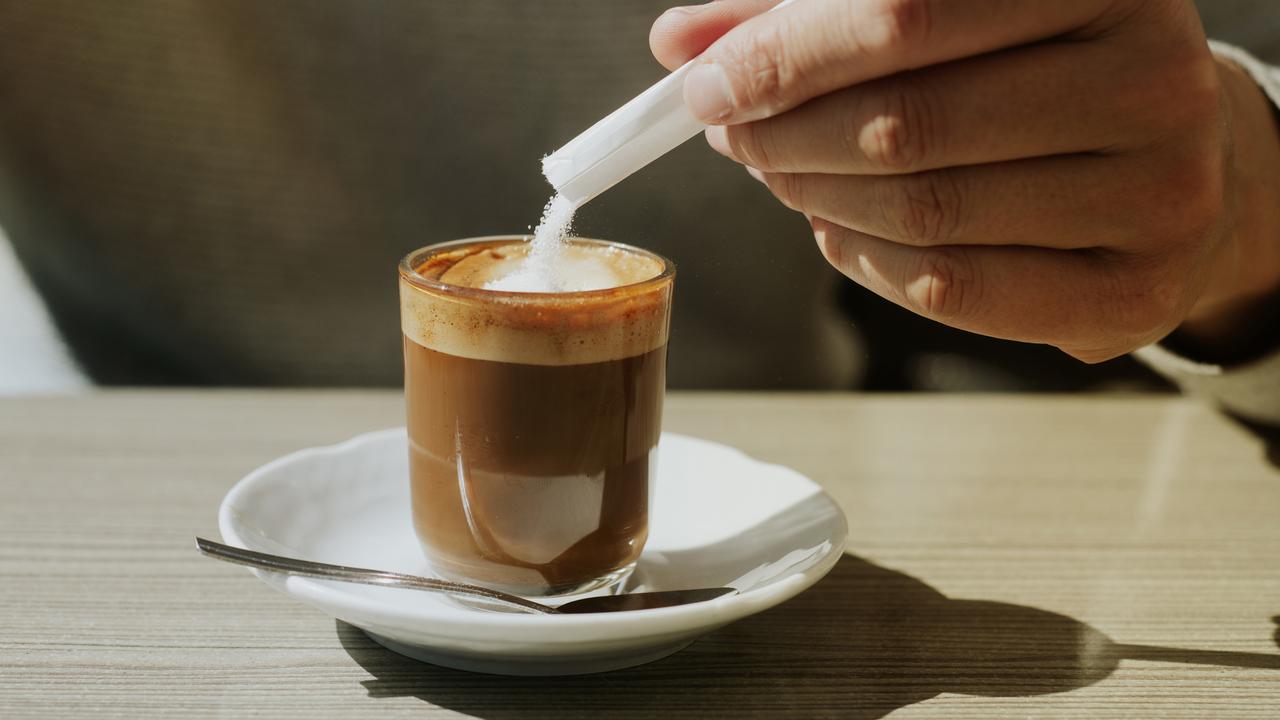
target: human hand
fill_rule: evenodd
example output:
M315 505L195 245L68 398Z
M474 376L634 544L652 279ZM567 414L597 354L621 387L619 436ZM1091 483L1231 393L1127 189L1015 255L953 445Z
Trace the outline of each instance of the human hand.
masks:
M987 0L802 0L769 14L770 0L726 0L667 12L655 24L650 38L655 55L670 68L702 53L685 87L687 105L712 126L706 136L713 148L748 167L784 204L809 216L820 249L831 264L858 283L900 305L946 324L991 336L1051 344L1086 362L1106 360L1162 338L1180 326L1207 344L1237 329L1242 313L1280 288L1280 144L1270 106L1245 73L1211 55L1191 0L1078 0L1070 2Z

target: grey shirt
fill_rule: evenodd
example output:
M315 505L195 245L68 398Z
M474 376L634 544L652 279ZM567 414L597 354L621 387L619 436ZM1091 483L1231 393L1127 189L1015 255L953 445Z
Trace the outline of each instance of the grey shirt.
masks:
M97 381L117 383L316 384L398 384L401 370L394 274L396 259L413 248L447 239L527 230L550 193L538 172L538 159L663 75L647 51L647 27L670 2L634 1L625 3L392 0L134 0L130 3L0 0L0 222L78 359ZM672 257L679 265L669 375L673 387L846 388L858 384L868 360L892 340L911 345L906 318L890 314L878 339L870 316L889 304L860 295L867 318L849 317L836 301L850 286L819 257L804 219L783 208L738 169L695 140L586 206L578 232L642 245ZM1209 32L1275 57L1280 6L1260 0L1205 4ZM1023 366L1076 369L1048 349ZM947 341L993 346L948 330Z
M647 27L668 3L629 3L381 0L137 0L127 3L0 0L0 222L76 355L98 381L246 384L395 384L401 377L394 265L411 248L476 235L526 232L549 196L538 159L663 75L647 48ZM670 366L672 385L847 387L857 373L852 331L831 300L837 279L815 251L803 219L780 206L740 171L695 141L590 204L579 216L578 233L641 245L672 257L679 268Z

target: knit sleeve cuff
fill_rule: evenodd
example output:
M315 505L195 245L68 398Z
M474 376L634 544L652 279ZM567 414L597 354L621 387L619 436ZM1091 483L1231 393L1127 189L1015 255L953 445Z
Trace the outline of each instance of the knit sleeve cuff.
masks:
M1205 397L1231 412L1247 419L1270 425L1280 425L1280 349L1243 365L1229 366L1203 363L1181 356L1158 344L1141 348L1133 353L1139 360L1175 383L1187 393Z

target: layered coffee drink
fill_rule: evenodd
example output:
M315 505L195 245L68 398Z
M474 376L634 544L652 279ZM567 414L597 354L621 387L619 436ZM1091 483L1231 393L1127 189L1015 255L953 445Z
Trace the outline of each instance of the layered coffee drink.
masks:
M556 259L566 292L511 292L485 289L520 269L529 249L523 238L505 236L447 243L410 254L400 266L400 283L413 523L431 565L442 576L530 596L572 594L617 583L634 565L648 534L648 499L660 429L673 266L656 255L612 243L573 239Z

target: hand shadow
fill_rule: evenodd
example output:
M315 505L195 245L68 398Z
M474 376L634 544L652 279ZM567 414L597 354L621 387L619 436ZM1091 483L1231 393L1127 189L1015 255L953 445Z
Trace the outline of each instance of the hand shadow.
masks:
M948 692L987 696L1027 696L1068 691L1106 679L1122 658L1280 669L1280 656L1250 653L1199 651L1117 644L1096 629L1069 617L1031 607L990 601L949 599L919 579L846 554L827 577L807 592L781 606L726 627L665 660L632 669L588 676L527 678L471 674L412 661L376 645L357 628L337 621L337 636L351 657L374 677L362 683L372 698L415 696L429 703L481 718L548 717L628 717L701 718L713 714L729 716L880 718L899 708Z
M1264 424L1227 412L1226 416L1258 438L1263 444L1263 454L1268 463L1275 469L1280 470L1280 427Z

